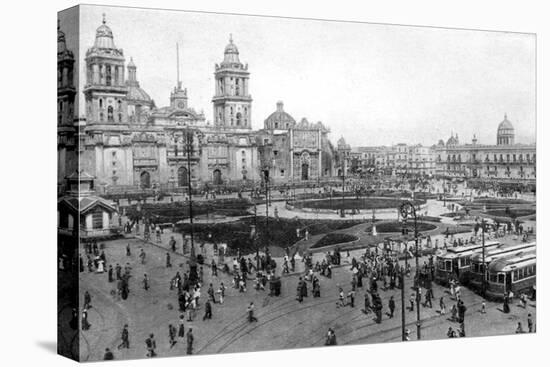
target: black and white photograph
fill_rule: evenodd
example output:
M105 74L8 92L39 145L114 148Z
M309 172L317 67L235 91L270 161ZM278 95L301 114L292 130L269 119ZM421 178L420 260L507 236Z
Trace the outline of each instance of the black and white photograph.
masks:
M82 362L173 357L387 343L399 343L537 333L537 34L526 32L469 29L96 5L80 5L57 12L57 354Z

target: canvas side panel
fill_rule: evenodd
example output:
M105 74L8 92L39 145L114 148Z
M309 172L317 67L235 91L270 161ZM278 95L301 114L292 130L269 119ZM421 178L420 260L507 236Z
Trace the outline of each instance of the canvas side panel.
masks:
M58 205L57 210L58 246L58 333L57 340L58 354L74 360L80 361L79 314L78 292L79 288L79 273L81 266L78 249L79 240L78 187L71 187L70 178L77 176L78 164L78 151L79 143L78 134L79 36L79 6L58 12L57 39L57 148L58 165L57 186Z

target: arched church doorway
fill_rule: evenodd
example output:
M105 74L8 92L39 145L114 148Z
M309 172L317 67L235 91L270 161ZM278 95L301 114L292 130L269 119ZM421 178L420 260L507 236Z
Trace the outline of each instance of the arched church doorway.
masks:
M149 188L151 187L151 183L150 176L149 172L145 171L143 171L140 176L140 184L141 188Z
M308 180L309 178L309 164L307 163L302 163L301 170L301 179L304 180Z
M213 184L216 185L220 185L223 183L222 178L222 174L220 170L218 169L217 169L213 171Z
M180 167L177 172L177 178L178 186L183 187L188 185L188 170L184 167Z

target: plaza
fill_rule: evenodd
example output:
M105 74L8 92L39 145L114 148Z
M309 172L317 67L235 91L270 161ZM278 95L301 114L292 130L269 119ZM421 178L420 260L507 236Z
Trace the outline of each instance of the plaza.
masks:
M506 104L500 101L478 113L486 120L485 142L476 136L480 117L470 119L471 142L462 143L454 130L445 142L432 123L408 118L405 112L393 117L396 128L362 114L370 107L363 100L350 119L347 110L358 106L347 100L364 86L353 84L353 93L309 107L314 97L291 89L309 88L313 83L287 69L274 71L260 63L245 63L265 51L250 46L255 37L248 32L224 35L216 34L200 45L176 42L174 87L168 92L164 78L144 68L138 79L138 64L165 63L166 49L149 56L133 42L125 14L113 9L113 18L95 8L82 24L83 44L75 45L65 33L70 24L58 23L58 239L59 353L83 361L212 354L373 343L503 335L536 331L536 147L523 124L505 114L499 124L494 111ZM294 95L292 109L326 117L326 122L293 118L280 98L279 80L295 75L283 95ZM506 249L527 244L527 250L501 256L485 264L486 245ZM283 63L296 55L280 52L291 39L264 46ZM363 118L361 129L345 136L331 132ZM434 120L448 118L447 126L461 128L443 107ZM158 106L151 94L169 96L169 105ZM482 269L481 288L470 281L475 269ZM470 258L482 254L483 266L474 268ZM196 48L180 63L180 49ZM399 87L379 100L394 101ZM506 103L524 115L519 101ZM416 122L413 136L401 133ZM183 85L193 83L199 97L192 102L194 90ZM319 95L334 93L332 88L320 88ZM276 110L266 114L267 99ZM260 117L251 110L263 105ZM212 108L206 114L200 105ZM333 102L339 110L329 111Z

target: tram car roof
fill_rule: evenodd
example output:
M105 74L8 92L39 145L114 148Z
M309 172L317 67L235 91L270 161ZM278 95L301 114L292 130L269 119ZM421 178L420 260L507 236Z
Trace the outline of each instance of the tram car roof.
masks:
M536 263L536 252L535 248L530 250L526 251L509 258L501 258L496 260L489 264L488 271L493 273L498 272L505 272L512 271L523 266L534 264Z
M505 244L501 244L486 251L485 254L485 262L487 263L491 262L500 258L509 258L515 256L520 251L527 251L536 247L536 242L530 242L528 243ZM483 262L483 252L477 252L471 256L472 262Z
M477 251L481 251L483 245L475 243L477 244L472 244L464 246L452 247L447 249L447 251L439 256L437 257L448 259L461 258L459 257L470 255L477 252ZM488 241L485 243L485 247L493 248L493 247L497 246L501 243L497 241Z

